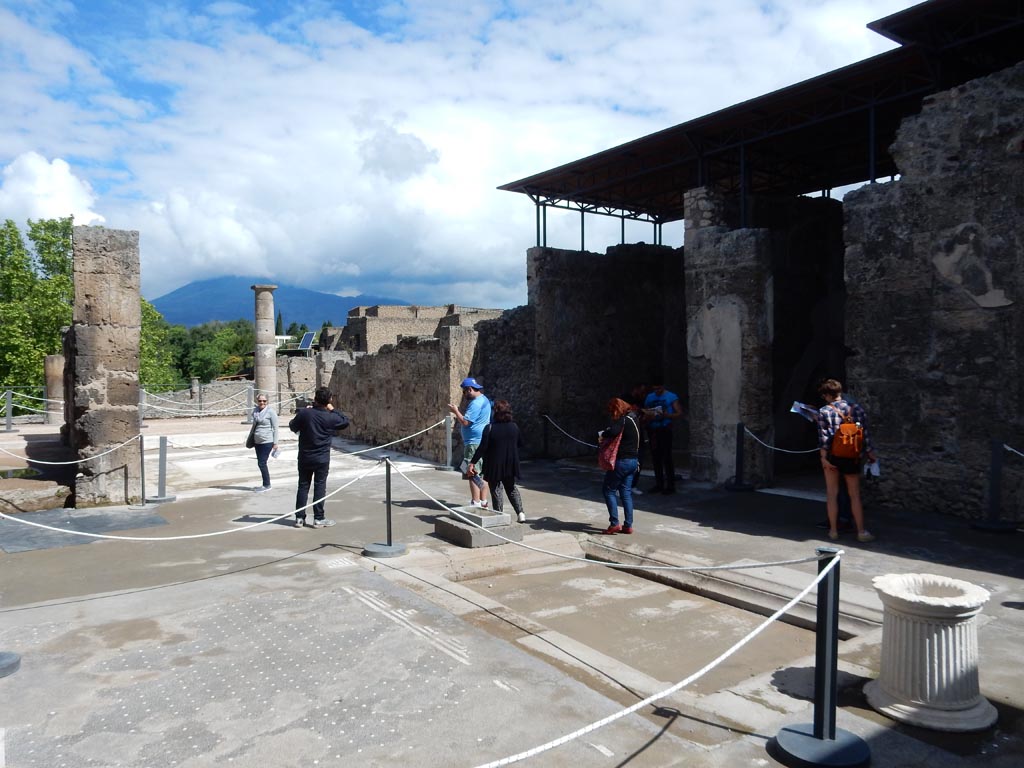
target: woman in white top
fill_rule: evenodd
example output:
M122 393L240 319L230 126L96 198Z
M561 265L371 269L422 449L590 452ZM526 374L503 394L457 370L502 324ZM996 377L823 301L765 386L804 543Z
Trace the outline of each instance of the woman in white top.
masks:
M254 448L262 478L262 487L255 489L257 493L270 490L271 486L268 464L268 460L272 452L277 448L278 434L278 417L276 413L268 404L267 395L259 394L256 400L256 405L252 412Z

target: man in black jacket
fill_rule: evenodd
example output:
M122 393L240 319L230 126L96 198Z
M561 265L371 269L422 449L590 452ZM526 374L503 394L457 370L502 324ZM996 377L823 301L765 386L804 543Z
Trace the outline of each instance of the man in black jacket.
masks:
M315 499L312 505L314 516L313 527L326 527L335 525L334 521L326 518L324 503L330 463L332 437L337 430L346 428L349 424L348 418L333 409L331 390L321 386L314 392L314 406L299 410L289 424L289 428L299 435L298 460L298 483L295 506L296 510L295 528L305 527L307 500L311 482Z

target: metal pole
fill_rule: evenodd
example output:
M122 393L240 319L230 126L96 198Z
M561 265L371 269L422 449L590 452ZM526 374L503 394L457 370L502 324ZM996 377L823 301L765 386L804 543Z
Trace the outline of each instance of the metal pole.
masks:
M814 736L818 739L835 740L836 729L839 592L839 550L831 547L816 548L816 554L821 558L818 563L818 574L822 572L832 560L836 560L835 564L819 584L817 600L814 717Z
M144 387L139 387L138 408L138 423L140 430L144 425L144 415L146 400L146 393Z
M406 545L393 543L392 534L391 507L391 463L389 457L385 456L380 460L385 461L386 477L386 485L385 492L386 510L387 542L368 544L362 551L363 556L370 557L392 557L404 554L406 550Z
M991 455L989 479L989 493L987 514L985 518L972 523L972 527L981 530L991 532L1007 532L1012 533L1016 531L1017 523L1000 519L1001 513L1001 489L1002 469L1005 448L1002 440L991 439Z
M386 485L385 490L386 512L386 524L387 530L386 543L388 547L393 546L392 529L391 504L391 463L389 459L385 459Z
M254 386L250 384L247 389L247 407L245 424L251 424L253 420L252 413L254 406Z
M447 413L445 419L445 429L446 469L450 470L454 469L452 437L453 429L453 414Z
M834 566L818 584L817 603L814 712L814 723L783 727L768 746L774 757L787 766L826 766L830 768L858 768L869 764L871 755L867 743L855 734L836 728L839 592L839 550L832 547L820 547L815 550L819 557L819 575L835 560Z
M549 447L549 421L546 414L542 414L542 420L543 428L542 432L543 438L543 456L547 459L551 457Z
M146 499L146 488L145 465L145 459L144 436L139 435L140 457L140 468L141 504L145 505Z
M5 393L6 428L5 432L15 432L12 425L13 421L13 414L12 410L13 406L12 401L12 391L8 389Z
M160 503L174 501L176 497L166 495L167 456L168 438L165 436L160 436L159 443L158 493L157 497L144 498L146 502Z
M733 482L726 486L728 490L739 491L751 491L754 487L744 482L744 424L741 422L737 422L735 458L735 472Z
M277 411L280 415L282 408L282 388L280 383L278 383L277 388Z

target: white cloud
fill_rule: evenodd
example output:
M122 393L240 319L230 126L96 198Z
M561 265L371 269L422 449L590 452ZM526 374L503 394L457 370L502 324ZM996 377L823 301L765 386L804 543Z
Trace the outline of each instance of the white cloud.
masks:
M51 162L35 152L26 152L16 158L3 169L0 190L0 215L20 225L29 219L61 218L73 215L77 225L101 224L106 220L92 209L97 198L88 182L73 174L68 163L58 157Z
M40 200L63 201L85 216L102 209L109 226L140 231L144 294L150 299L192 280L224 274L256 274L332 292L357 290L416 302L510 306L525 301L525 250L535 243L534 208L528 199L495 187L844 65L892 46L863 24L912 4L913 0L720 0L714 3L649 0L639 5L612 0L406 0L389 4L200 2L130 6L130 15L110 13L115 0L83 0L42 14L33 0L9 0L0 12L0 115L0 165L6 165L0 216L18 218ZM550 214L549 245L578 247L579 217ZM597 251L618 240L619 221L589 218L587 247ZM652 241L650 228L630 224L628 239Z

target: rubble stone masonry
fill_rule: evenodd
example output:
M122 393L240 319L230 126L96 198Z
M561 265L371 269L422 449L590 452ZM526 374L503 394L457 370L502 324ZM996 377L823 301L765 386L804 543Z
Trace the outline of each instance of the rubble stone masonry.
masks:
M919 115L905 120L891 149L903 175L895 182L865 186L845 197L847 340L858 353L848 361L849 374L869 412L882 463L882 475L869 494L914 513L939 511L977 517L987 508L990 439L998 439L1020 450L1024 447L1024 225L1024 63L929 98ZM1008 454L1004 462L1002 516L1019 520L1024 516L1024 459Z

